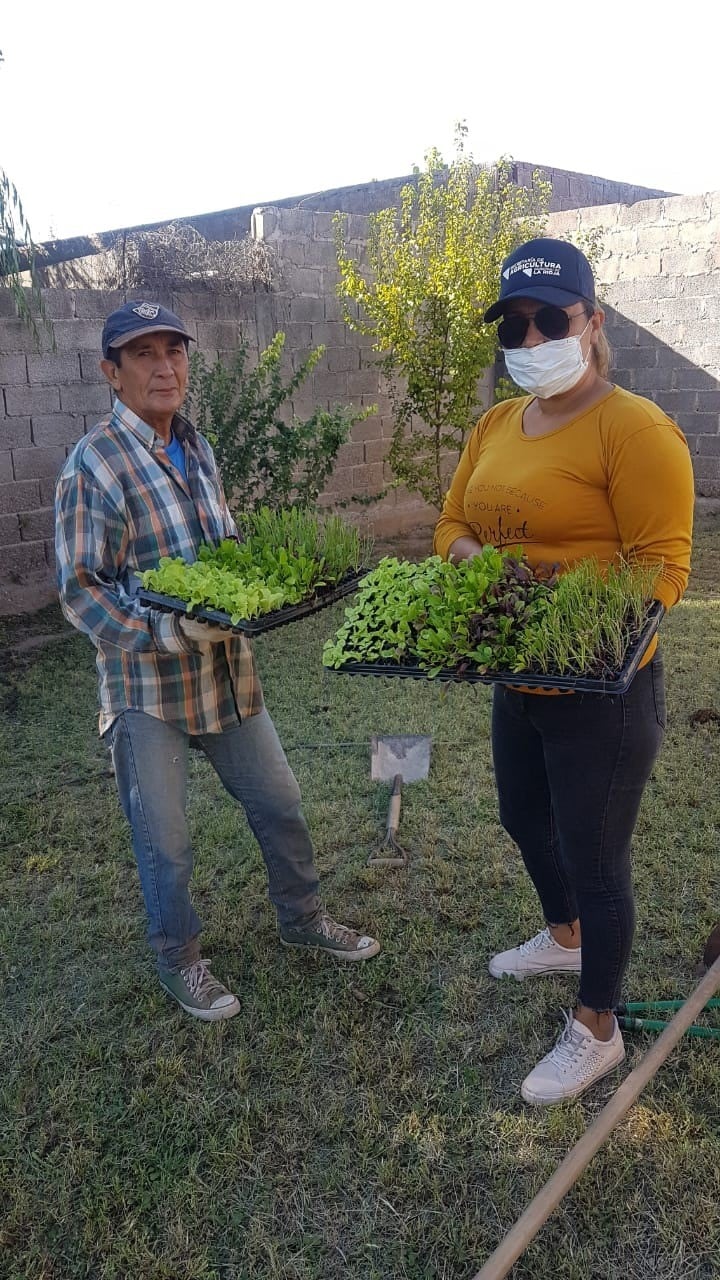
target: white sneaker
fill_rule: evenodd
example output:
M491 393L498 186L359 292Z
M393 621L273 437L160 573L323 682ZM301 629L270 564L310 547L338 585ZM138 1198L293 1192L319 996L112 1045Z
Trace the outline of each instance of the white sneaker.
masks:
M547 927L532 938L519 946L493 956L489 963L489 973L494 977L511 976L519 981L536 974L569 973L581 973L581 948L565 948L555 941Z
M599 1040L569 1012L564 1014L566 1024L555 1046L537 1065L522 1083L521 1091L524 1101L536 1105L558 1103L566 1099L577 1097L591 1085L621 1064L625 1057L625 1047L616 1019L613 1037L607 1042Z

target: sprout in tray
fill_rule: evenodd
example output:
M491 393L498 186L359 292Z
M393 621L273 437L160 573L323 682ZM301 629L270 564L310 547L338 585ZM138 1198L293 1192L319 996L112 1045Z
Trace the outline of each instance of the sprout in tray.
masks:
M180 559L163 558L158 567L142 574L143 588L186 602L188 611L196 607L212 608L226 614L234 625L319 597L368 564L373 543L335 516L323 518L301 508L274 510L264 508L245 516L240 525L241 540L225 539L217 547L201 546L196 562L189 564Z
M561 574L559 565L532 565L519 549L504 554L486 546L480 555L456 564L433 556L416 565L387 557L361 581L357 596L335 638L324 645L324 665L338 669L349 663L378 664L420 668L431 676L443 671L551 675L579 675L610 680L619 672L646 619L659 567L619 562L603 567L594 560L583 561Z

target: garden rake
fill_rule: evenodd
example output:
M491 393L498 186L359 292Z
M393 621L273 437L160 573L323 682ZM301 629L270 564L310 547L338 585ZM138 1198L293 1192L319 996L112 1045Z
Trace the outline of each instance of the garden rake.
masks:
M668 1025L667 1021L660 1018L646 1018L647 1013L663 1013L674 1012L683 1007L685 1000L681 999L632 1002L619 1005L615 1010L619 1026L625 1030L633 1030L663 1032ZM710 968L720 956L720 921L715 926L708 937L698 972L700 976ZM720 1026L690 1025L684 1033L691 1037L720 1040ZM704 1008L715 1010L720 1009L720 998L710 998Z
M427 778L429 770L431 737L421 735L398 735L392 736L373 736L371 740L371 779L375 781L390 781L392 785L386 823L386 834L380 848L368 857L367 866L406 866L410 855L396 840L399 825L403 784Z
M686 1004L684 999L672 999L667 1000L629 1002L621 1004L615 1008L618 1024L622 1030L631 1030L661 1032L668 1026L668 1020L661 1018L647 1018L646 1013L662 1013L675 1012ZM720 1040L720 1026L690 1025L684 1034L691 1037ZM720 999L710 999L705 1006L706 1009L720 1009Z

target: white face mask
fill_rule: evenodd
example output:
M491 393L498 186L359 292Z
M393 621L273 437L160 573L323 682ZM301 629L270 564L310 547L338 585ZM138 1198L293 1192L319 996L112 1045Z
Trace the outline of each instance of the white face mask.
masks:
M560 394L576 385L588 368L591 347L585 357L582 353L581 341L591 322L589 319L582 334L558 340L549 340L532 347L513 349L502 349L508 373L515 383L529 393L544 399Z

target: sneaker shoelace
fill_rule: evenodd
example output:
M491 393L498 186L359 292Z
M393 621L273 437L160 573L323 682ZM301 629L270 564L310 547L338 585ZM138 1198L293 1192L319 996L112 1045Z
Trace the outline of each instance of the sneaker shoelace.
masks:
M181 970L182 975L193 998L199 1001L206 999L211 1002L214 997L223 993L222 987L211 973L209 967L211 960L201 959L193 964Z
M345 943L350 941L354 935L352 930L334 921L329 916L323 916L320 921L318 927L318 931L330 941L335 941L339 943Z
M576 1059L581 1056L590 1046L588 1041L578 1032L573 1029L573 1013L562 1010L565 1025L555 1045L549 1055L560 1070L564 1072L571 1069Z
M519 951L521 955L526 956L530 954L534 951L543 949L552 944L553 940L548 929L544 929L537 934L532 938L520 944Z

